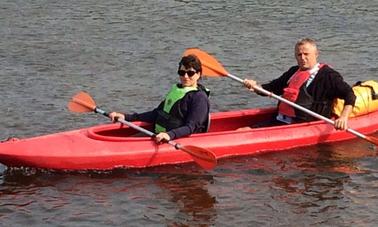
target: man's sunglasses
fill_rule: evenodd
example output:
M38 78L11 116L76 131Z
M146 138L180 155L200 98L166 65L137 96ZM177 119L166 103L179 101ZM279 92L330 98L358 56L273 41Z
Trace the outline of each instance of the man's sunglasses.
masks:
M188 70L189 71L182 70L178 70L178 75L181 76L185 76L186 73L189 77L190 77L194 76L197 72L196 71Z

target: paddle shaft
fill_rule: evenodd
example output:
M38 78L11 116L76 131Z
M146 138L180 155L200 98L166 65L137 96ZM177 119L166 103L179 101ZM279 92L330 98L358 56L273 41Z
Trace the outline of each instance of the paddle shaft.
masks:
M117 121L130 127L147 135L151 137L155 137L156 135L156 134L152 132L134 124L128 121L124 120L117 119ZM107 117L110 117L108 112L105 111L97 107L95 107L94 112L97 113L101 114ZM167 141L169 144L173 146L177 149L182 149L182 145L173 141L169 140L171 141Z
M261 87L255 86L254 85L253 89L263 94L276 99L287 104L300 110L316 118L320 119L333 125L336 123L332 120L319 114L314 112L299 105L284 98L266 90ZM350 128L348 128L345 130L363 139L370 141L366 136ZM243 84L244 84L244 80L231 74L227 74L226 76L234 80Z

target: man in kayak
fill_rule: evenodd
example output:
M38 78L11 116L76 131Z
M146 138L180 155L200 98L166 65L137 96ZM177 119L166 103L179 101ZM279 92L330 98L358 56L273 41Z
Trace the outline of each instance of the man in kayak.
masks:
M298 65L292 67L280 77L260 86L269 91L297 104L311 110L328 118L332 117L332 106L334 98L340 98L344 100L344 107L339 117L335 121L335 128L343 130L347 129L348 125L348 116L352 111L356 98L351 87L345 82L340 74L329 66L318 62L319 53L315 41L309 38L304 38L296 43L295 48L295 57ZM298 122L311 121L316 119L302 111L298 110L283 102L278 102L278 116L269 124L273 125L288 124ZM255 80L244 79L245 86L254 92L253 86L259 86Z
M179 63L178 72L180 83L173 85L171 89L159 106L151 111L140 113L126 114L115 112L111 112L109 115L113 122L118 119L130 121L139 121L148 122L154 124L154 129L156 134L155 138L156 142L163 142L190 135L190 134L195 133L206 132L208 127L210 106L208 97L210 92L202 85L198 83L202 74L202 68L200 60L195 55L190 55L188 56L184 56Z

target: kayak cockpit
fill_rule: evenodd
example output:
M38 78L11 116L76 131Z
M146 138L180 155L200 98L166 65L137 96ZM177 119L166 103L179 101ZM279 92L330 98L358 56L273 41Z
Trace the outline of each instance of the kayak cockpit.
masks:
M211 122L208 134L209 133L215 133L238 130L239 128L248 127L267 120L270 118L272 118L275 113L275 108L267 108L269 109L249 110L237 111L223 112L222 114L214 113L211 116ZM87 132L88 137L93 139L105 141L114 141L137 140L145 140L150 138L142 133L134 129L122 124L109 124L105 125L101 125L89 128ZM153 132L153 126L150 124L139 122L135 122L135 124L148 130ZM199 136L203 133L195 134L193 136Z
M146 136L138 131L138 130L131 128L126 125L120 124L108 124L104 125L101 125L89 128L87 132L88 137L93 139L107 141L115 141L136 140L143 140L150 139L150 137ZM144 123L135 123L139 126L144 128L148 130L152 130L152 125Z
M235 111L226 112L218 113L213 113L211 116L211 121L209 129L209 133L215 132L234 131L246 127L252 127L258 124L269 120L273 118L276 113L276 108L266 108L264 109L251 109Z

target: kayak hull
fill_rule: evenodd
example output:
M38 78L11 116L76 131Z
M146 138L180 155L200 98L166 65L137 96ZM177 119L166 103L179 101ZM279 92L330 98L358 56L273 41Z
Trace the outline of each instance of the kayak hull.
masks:
M9 167L30 167L63 170L108 170L116 168L142 168L170 164L180 164L194 161L190 155L167 144L157 144L149 137L132 136L137 133L134 129L118 124L106 124L87 128L23 139L14 139L0 143L0 162ZM217 159L234 156L249 155L290 149L298 147L345 140L355 138L353 134L343 131L336 131L332 125L321 121L281 126L246 129L239 129L265 120L275 115L275 108L265 108L213 113L209 132L193 135L175 140L182 145L193 145L211 150L215 155ZM348 126L364 134L374 133L378 128L378 111L350 119ZM137 121L137 125L150 129L151 126Z

